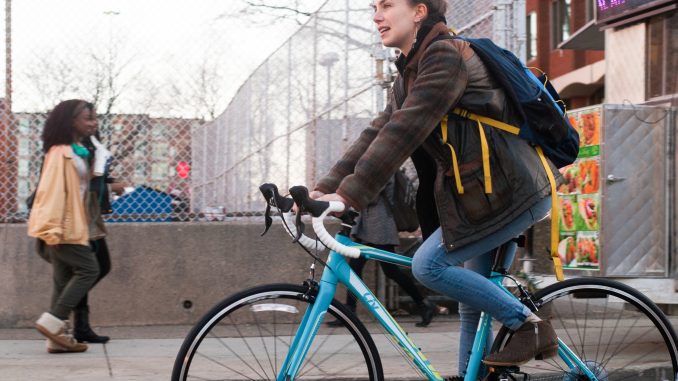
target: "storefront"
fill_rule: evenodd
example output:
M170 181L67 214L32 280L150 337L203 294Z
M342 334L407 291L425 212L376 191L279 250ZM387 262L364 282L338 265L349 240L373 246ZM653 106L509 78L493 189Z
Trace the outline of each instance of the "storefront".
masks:
M580 153L576 163L561 170L564 181L558 189L560 209L560 236L559 253L567 273L574 275L589 275L626 278L670 278L672 274L670 263L673 196L672 168L676 165L672 156L675 127L673 111L665 107L602 104L568 112L571 123L580 133Z
M591 41L585 41L594 27L604 33L605 64L604 73L605 94L603 104L569 111L568 116L580 133L581 141L580 156L576 163L562 171L565 182L560 188L560 237L559 254L564 263L566 276L599 276L616 278L641 290L659 304L678 305L677 283L676 226L676 110L678 103L678 0L601 0L596 2L596 19L594 23L573 34L572 38L560 45L563 49L590 49ZM545 276L546 284L555 281L553 277Z

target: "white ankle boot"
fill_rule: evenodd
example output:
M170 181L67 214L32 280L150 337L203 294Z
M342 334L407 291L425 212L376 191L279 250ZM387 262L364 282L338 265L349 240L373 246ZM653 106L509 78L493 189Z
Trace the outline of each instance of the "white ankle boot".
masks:
M40 317L35 324L36 329L48 339L47 347L48 353L80 352L84 352L88 348L86 344L79 343L70 335L65 333L66 322L45 311Z

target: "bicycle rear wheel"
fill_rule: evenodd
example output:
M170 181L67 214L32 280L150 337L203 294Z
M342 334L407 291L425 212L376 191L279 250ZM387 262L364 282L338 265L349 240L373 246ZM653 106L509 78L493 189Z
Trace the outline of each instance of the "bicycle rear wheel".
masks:
M677 361L678 353L676 335L669 321L654 303L638 291L621 283L612 280L592 278L577 278L554 284L536 293L534 299L541 310L537 313L542 319L550 318L559 337L586 365L599 380L677 380L678 365ZM589 380L580 370L570 368L560 356L544 360L533 360L521 366L520 371L530 375L530 380L557 380L570 381ZM499 350L510 341L511 332L504 326L498 334L493 345L492 352Z
M176 358L172 375L172 381L205 380L275 380L279 372L304 313L311 304L304 296L307 291L307 287L285 284L273 284L246 290L224 300L207 313L199 323L188 334ZM348 380L365 380L378 381L383 380L382 366L377 349L369 333L355 315L334 299L323 321L333 320L330 315L342 322L341 326L322 324L295 379L310 380L319 379Z

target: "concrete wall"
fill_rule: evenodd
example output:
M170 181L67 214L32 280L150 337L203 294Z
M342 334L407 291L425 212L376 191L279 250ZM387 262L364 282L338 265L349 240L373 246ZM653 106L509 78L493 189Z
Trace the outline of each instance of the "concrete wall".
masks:
M307 276L312 259L287 236L278 224L273 225L266 237L259 237L264 225L258 221L254 223L220 223L110 224L108 242L112 259L112 272L90 292L92 323L98 325L193 324L213 305L234 292L256 285L279 282L301 283ZM40 313L48 309L52 287L52 269L33 251L33 240L26 236L26 226L22 224L0 224L0 300L0 328L30 326ZM374 267L370 266L365 272L369 286L374 287ZM184 301L191 301L192 308L184 308Z

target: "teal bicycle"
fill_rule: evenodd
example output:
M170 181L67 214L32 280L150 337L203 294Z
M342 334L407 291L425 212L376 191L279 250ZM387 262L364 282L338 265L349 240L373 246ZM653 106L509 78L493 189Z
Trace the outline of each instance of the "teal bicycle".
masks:
M411 267L411 258L358 244L347 237L351 216L342 217L345 228L333 238L322 224L328 214L343 211L344 204L310 200L306 188L296 187L289 190L294 200L280 196L274 184L265 184L260 188L267 202L266 231L271 225L270 208L277 208L288 232L318 262L324 265L320 281L316 282L314 272L302 285L274 284L248 289L225 299L210 310L193 328L184 341L175 361L172 380L351 380L384 380L384 375L378 346L370 333L356 315L334 298L338 284L343 284L365 307L417 371L420 380L444 380L423 353L358 276L352 271L343 257L362 257ZM678 380L678 354L676 334L666 317L655 304L636 290L613 280L590 278L570 279L550 286L532 294L506 272L515 255L516 242L512 241L499 248L490 280L508 292L503 282L516 282L517 298L543 318L550 318L559 337L558 355L550 359L534 360L520 366L491 369L485 380L673 380ZM492 317L482 313L464 381L479 380L483 354L501 350L511 339L511 331L503 326L497 333L491 348L485 348L486 339L492 332ZM317 240L305 236L300 212L295 219L290 212L294 202L305 212L311 214ZM323 324L328 314L341 322L340 326ZM330 249L326 262L317 254L321 247Z

